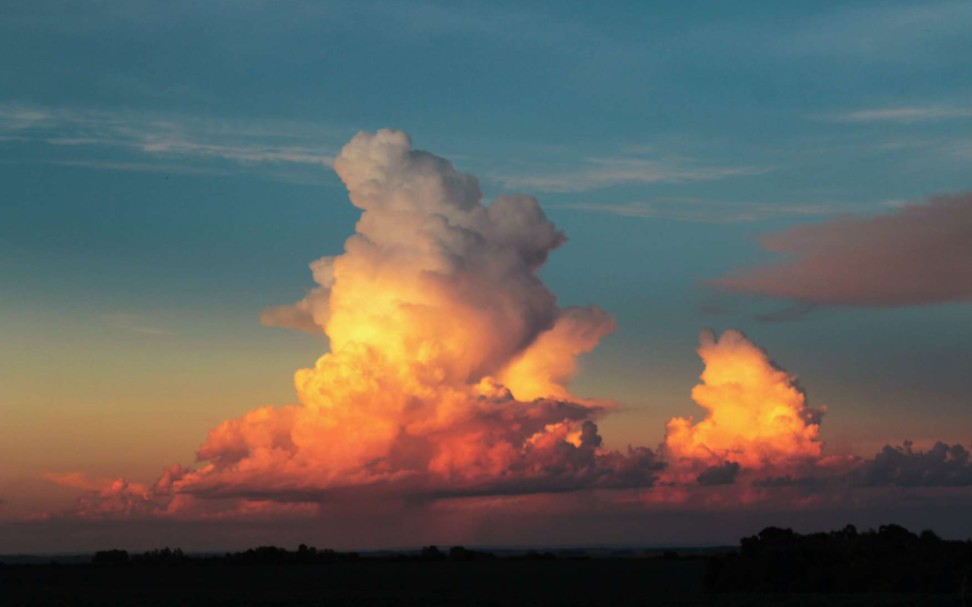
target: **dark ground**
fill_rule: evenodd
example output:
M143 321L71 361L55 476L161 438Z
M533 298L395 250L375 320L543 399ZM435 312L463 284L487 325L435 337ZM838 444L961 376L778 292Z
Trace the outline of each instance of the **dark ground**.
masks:
M772 527L742 541L738 550L666 552L618 551L507 552L496 554L455 547L446 552L430 546L419 551L362 555L301 547L295 552L269 546L226 555L188 555L168 549L133 555L117 550L101 551L84 563L77 556L54 564L0 556L0 607L108 605L127 606L213 605L524 606L792 605L819 606L958 606L972 607L972 541L946 541L927 531L919 535L892 524L861 533L849 526L839 531L804 535Z
M20 565L0 567L0 605L12 607L23 605L67 606L94 605L145 606L194 605L402 605L417 606L488 605L535 606L558 605L726 605L893 605L960 606L959 595L881 594L829 595L763 593L711 594L704 589L706 558L684 559L627 559L527 561L501 560L482 562L381 562L367 561L323 564L166 566L128 567L80 565Z

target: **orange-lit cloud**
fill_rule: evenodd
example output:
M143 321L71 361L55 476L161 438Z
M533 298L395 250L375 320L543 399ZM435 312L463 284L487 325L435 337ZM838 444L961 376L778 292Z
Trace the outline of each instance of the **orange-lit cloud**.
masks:
M384 130L356 135L335 160L334 167L362 215L342 254L311 263L316 286L301 302L265 311L263 323L319 331L328 337L330 349L313 367L296 372L297 406L260 408L214 428L197 455L207 463L178 482L180 492L208 496L270 496L286 500L366 489L432 495L551 491L632 483L650 485L657 465L649 461L641 474L624 473L629 461L651 460L650 451L622 455L603 449L594 421L605 409L603 404L574 397L567 387L579 354L590 350L615 327L612 319L597 307L561 309L537 274L549 254L566 240L531 197L503 195L485 207L476 178L457 172L447 160L413 149L405 133Z
M47 473L44 478L60 485L80 489L84 491L67 513L46 513L33 518L38 521L62 516L91 520L143 519L148 518L182 520L249 520L282 515L293 517L313 516L317 511L317 504L302 502L284 502L262 499L202 500L191 495L174 491L174 485L186 475L188 470L180 466L172 466L165 469L157 481L151 486L120 478L110 479L90 477L81 473Z
M820 458L822 446L819 437L819 423L822 411L809 408L803 391L796 385L795 378L775 365L765 352L737 331L731 330L717 338L711 331L702 332L698 352L705 365L700 384L692 390L692 398L706 411L705 417L697 421L690 418L675 418L668 422L665 441L666 456L673 462L720 466L731 461L745 469L784 468L795 462Z
M82 518L113 518L137 516L148 516L160 514L172 500L172 483L184 474L185 470L179 466L174 466L165 470L155 485L150 486L120 478L115 479L95 478L78 472L60 473L49 473L45 475L46 479L63 486L80 489L85 492L75 505L73 513Z
M457 172L447 160L413 149L405 133L386 130L354 136L333 163L361 216L342 253L310 264L317 286L298 303L264 311L263 323L320 333L328 339L329 351L294 377L296 404L258 408L211 428L193 469L172 467L152 486L75 474L49 475L50 480L85 491L73 515L87 518L224 519L282 515L310 517L335 504L392 503L425 504L458 499L507 504L529 495L531 504L550 501L541 495L583 491L623 508L728 507L756 503L807 505L840 501L857 486L972 486L972 462L963 446L936 445L930 452L888 448L871 460L825 455L820 435L821 410L810 407L794 376L774 364L765 352L738 331L703 332L698 350L705 368L691 398L703 409L701 417L669 420L660 449L633 447L617 452L605 448L595 421L610 412L610 404L573 395L568 387L580 356L616 328L612 317L596 307L562 308L538 276L539 268L565 239L531 197L503 196L484 206L476 178Z

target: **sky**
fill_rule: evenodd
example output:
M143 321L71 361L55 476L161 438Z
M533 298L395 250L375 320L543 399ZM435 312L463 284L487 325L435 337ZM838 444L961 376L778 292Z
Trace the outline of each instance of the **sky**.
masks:
M966 513L972 492L972 90L972 4L964 0L913 2L535 2L121 2L31 1L4 2L0 18L0 552L48 552L172 544L201 550L295 543L351 548L457 543L484 545L730 543L771 523L809 530L899 522L957 537L972 536Z

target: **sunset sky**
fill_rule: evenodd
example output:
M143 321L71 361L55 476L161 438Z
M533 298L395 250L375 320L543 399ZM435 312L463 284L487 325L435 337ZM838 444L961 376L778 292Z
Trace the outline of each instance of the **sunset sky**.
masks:
M730 543L771 523L806 530L897 522L959 538L972 536L972 92L972 4L966 0L834 2L491 2L71 2L23 0L0 9L0 553L159 547L219 549L269 543L365 548L442 544L509 545Z

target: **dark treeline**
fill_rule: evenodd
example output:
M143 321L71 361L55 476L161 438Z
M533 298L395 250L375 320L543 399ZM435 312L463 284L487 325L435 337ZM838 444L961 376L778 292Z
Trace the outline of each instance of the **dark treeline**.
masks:
M552 561L551 571L570 571L581 578L586 570L642 571L641 576L654 572L665 578L664 571L678 572L684 586L713 594L755 593L857 594L861 593L967 595L972 591L972 541L946 541L928 530L917 535L898 525L884 525L875 530L859 531L852 526L826 533L800 534L789 529L767 528L755 536L743 538L736 552L619 550L569 550L550 552L481 551L457 546L445 549L430 545L416 551L372 553L341 552L301 545L296 551L270 546L219 555L193 555L167 548L133 555L121 550L99 551L90 563L110 576L115 568L146 571L179 568L185 571L200 569L212 571L251 565L262 570L297 570L289 565L317 565L344 572L360 570L395 579L401 569L394 563L483 563L475 567L457 567L452 571L472 576L517 570L516 561L530 567L542 566L542 561ZM439 567L408 568L409 576L430 574ZM689 571L698 571L695 583L689 580Z
M416 552L392 552L363 556L355 552L340 552L330 549L319 549L301 544L295 552L273 546L265 546L222 555L189 555L178 549L165 548L132 555L126 551L117 549L98 551L92 556L91 564L101 566L122 566L192 565L212 563L254 565L319 564L364 561L434 562L447 561L461 562L495 560L499 557L493 553L456 546L443 550L433 545L427 546ZM502 558L520 560L549 560L558 558L555 554L548 552L529 551L524 553Z
M878 529L861 532L850 525L839 531L802 535L789 529L767 528L755 536L741 539L739 554L716 556L709 560L706 575L706 586L709 591L724 592L852 593L953 593L961 589L967 595L972 561L972 541L947 541L928 530L917 535L898 525L884 525Z
M972 541L945 541L931 532L913 533L895 524L860 532L851 526L829 533L800 534L788 529L766 528L756 536L744 538L737 549L644 550L640 549L577 549L548 551L482 550L428 546L414 551L357 553L302 546L293 551L270 545L226 554L191 554L168 548L141 553L112 550L99 551L88 563L0 563L0 605L158 607L173 605L315 605L420 606L493 605L497 607L544 607L548 605L629 605L730 606L772 604L786 605L905 606L972 607L968 577L972 569Z

